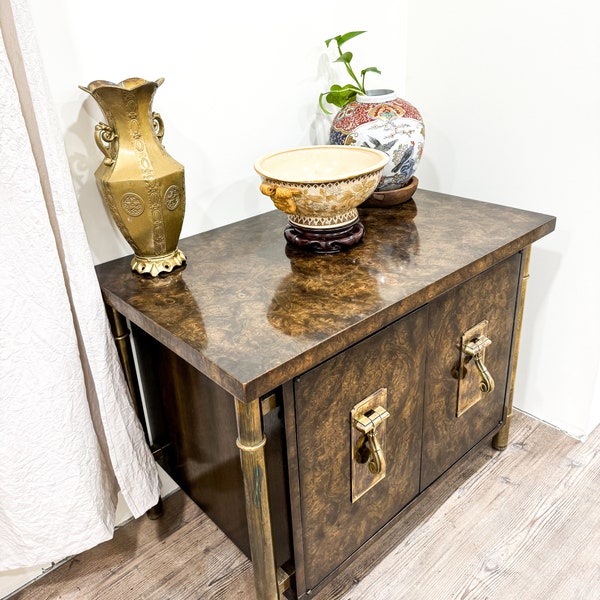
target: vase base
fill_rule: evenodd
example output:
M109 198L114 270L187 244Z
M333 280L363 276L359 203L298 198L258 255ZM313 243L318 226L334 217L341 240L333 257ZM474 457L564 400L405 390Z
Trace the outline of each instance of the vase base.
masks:
M387 191L375 191L361 206L368 207L381 207L394 206L406 202L411 199L418 186L418 178L413 175L404 187Z
M161 272L170 272L175 268L180 266L187 260L184 254L181 250L177 249L175 251L166 255L156 256L143 256L134 255L131 264L132 271L142 274L148 274L154 277L158 276Z
M359 243L363 238L365 229L363 224L358 220L346 226L324 230L312 230L301 228L296 225L289 223L284 231L284 236L289 244L298 248L318 254L326 254L337 253L347 249Z

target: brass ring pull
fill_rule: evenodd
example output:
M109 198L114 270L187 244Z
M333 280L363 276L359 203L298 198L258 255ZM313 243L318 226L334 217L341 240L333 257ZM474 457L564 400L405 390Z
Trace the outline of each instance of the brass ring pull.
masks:
M483 351L492 343L490 339L485 336L481 336L463 346L463 350L466 355L472 357L478 369L481 376L481 381L479 387L482 393L489 393L493 391L495 386L494 379L485 365L483 361Z
M377 474L385 470L386 466L382 448L376 436L376 432L375 429L370 432L366 436L370 449L370 456L367 464L370 472L373 474Z
M355 457L363 457L365 450L369 453L366 461L362 460L359 462L367 462L370 473L375 475L385 471L386 465L383 450L376 435L378 426L386 419L390 416L389 412L380 406L379 406L355 418L354 423L354 427L364 435L359 442L359 447L355 453Z

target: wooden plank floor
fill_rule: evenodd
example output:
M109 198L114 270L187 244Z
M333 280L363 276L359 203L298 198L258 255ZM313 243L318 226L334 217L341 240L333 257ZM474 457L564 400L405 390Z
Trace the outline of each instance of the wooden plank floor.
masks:
M372 548L315 596L320 600L600 600L600 428L583 443L521 413L515 414L509 448L501 454L487 446L478 448L450 474L433 485L419 502L408 507L399 523L378 542L390 550L383 559L371 556ZM114 539L69 560L18 593L10 596L11 600L132 600L136 599L177 600L255 600L250 562L182 492L177 492L165 500L165 515L155 522L144 517L126 524L115 533Z

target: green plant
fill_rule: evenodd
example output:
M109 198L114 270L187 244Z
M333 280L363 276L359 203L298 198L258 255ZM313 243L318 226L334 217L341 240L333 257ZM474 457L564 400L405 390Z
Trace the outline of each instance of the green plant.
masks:
M324 41L328 48L333 41L336 42L339 55L334 62L338 62L343 63L353 82L342 86L335 84L326 92L321 93L319 97L319 107L327 114L331 114L323 104L323 99L335 106L342 108L355 99L357 94L366 94L365 83L365 75L370 72L381 74L380 70L375 67L369 67L360 71L360 80L356 75L351 65L353 55L350 51L343 52L342 47L346 42L361 34L366 33L365 31L354 31L339 35Z

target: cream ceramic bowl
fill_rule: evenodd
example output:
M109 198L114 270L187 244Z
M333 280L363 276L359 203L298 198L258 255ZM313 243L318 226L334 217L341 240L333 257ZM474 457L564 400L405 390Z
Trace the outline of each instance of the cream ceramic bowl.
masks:
M254 168L263 180L259 191L270 197L277 208L286 213L291 224L306 230L323 231L347 226L359 220L357 207L371 195L380 181L383 169L390 159L384 152L364 147L332 145L318 145L314 146L293 148L264 156L255 162Z

